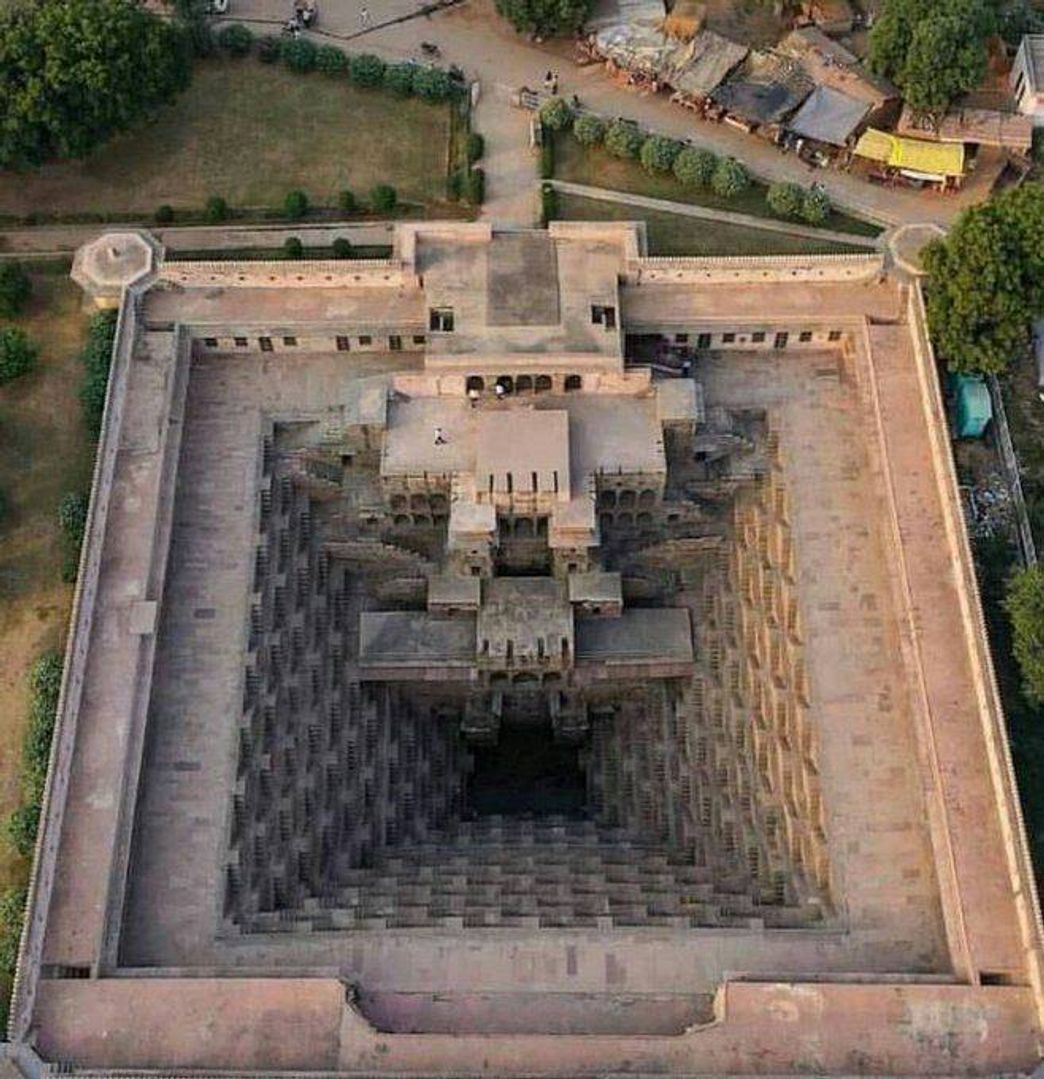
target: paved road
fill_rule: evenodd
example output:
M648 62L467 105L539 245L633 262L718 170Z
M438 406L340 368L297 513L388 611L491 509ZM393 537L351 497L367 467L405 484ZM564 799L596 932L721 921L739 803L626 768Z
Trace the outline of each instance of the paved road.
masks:
M883 245L882 239L768 219L734 212L717 210L688 203L682 203L564 181L554 180L553 186L563 193L586 198L633 206L642 209L708 220L794 236L847 244L879 251Z
M762 140L725 125L701 120L689 111L670 104L665 96L637 93L610 83L601 64L580 68L571 62L571 45L561 42L537 45L514 33L494 12L492 0L471 0L436 14L379 25L408 13L410 0L323 0L320 29L334 41L340 35L349 51L369 50L391 59L423 59L419 44L424 40L439 45L443 63L455 63L479 80L483 89L475 116L476 128L486 136L488 151L484 164L489 202L485 214L508 223L535 222L537 209L532 194L533 162L527 150L527 115L510 105L509 90L520 85L539 86L548 68L558 70L562 95L577 94L586 107L605 116L628 116L650 128L743 160L759 176L768 180L786 180L807 184L813 177L824 185L837 205L887 225L929 221L947 224L959 210L985 196L984 175L972 176L964 190L955 196L874 187L858 176L811 167ZM289 6L279 0L233 0L232 18L280 18ZM360 8L368 6L372 28L364 30L360 17Z
M245 225L148 227L170 250L220 250L232 248L280 248L287 237L296 236L307 246L329 246L337 237L346 237L354 246L378 246L391 244L394 226L392 222L334 223L287 225ZM103 233L121 227L117 225L89 224L90 225L46 226L0 231L0 257L20 257L62 255L73 252L84 243Z

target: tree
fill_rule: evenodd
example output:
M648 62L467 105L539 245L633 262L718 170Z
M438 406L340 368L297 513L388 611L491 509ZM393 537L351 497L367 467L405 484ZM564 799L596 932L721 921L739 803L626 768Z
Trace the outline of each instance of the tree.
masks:
M1028 183L963 212L944 240L935 241L922 252L922 262L927 274L926 300L929 329L937 349L953 370L969 373L995 373L1003 370L1014 357L1024 355L1029 346L1031 321L1044 307L1044 185Z
M687 186L709 186L718 163L718 158L709 150L684 147L673 162L673 172L676 178L683 184Z
M1012 625L1013 651L1021 672L1023 693L1033 704L1044 705L1044 567L1036 565L1016 571L1008 583L1004 604Z
M338 205L341 210L347 213L354 212L357 208L357 201L353 192L348 189L343 189L338 196Z
M517 31L544 37L575 33L581 29L588 16L594 0L496 0L496 8L499 14L510 22Z
M154 220L156 224L163 225L169 225L175 220L175 213L173 207L169 204L163 204L158 207L154 213Z
M585 146L594 146L602 142L605 134L605 123L598 117L592 114L584 113L576 118L573 125L573 134L577 141Z
M32 368L38 353L37 348L22 329L8 326L0 328L0 386L26 373Z
M639 159L644 169L651 173L667 173L671 171L674 162L682 148L681 143L674 139L661 135L652 135L645 139L640 150Z
M552 131L560 131L568 129L573 121L573 114L572 110L565 100L559 97L552 97L543 104L539 111L539 118L544 127Z
M279 39L272 35L266 35L259 38L257 42L257 54L260 61L264 63L273 63L280 58L281 47L281 43Z
M237 23L224 26L217 34L217 41L221 48L233 56L240 57L248 55L253 47L254 35L246 26Z
M349 63L347 55L340 49L332 45L325 45L318 48L316 58L317 69L322 73L329 76L338 76L347 72Z
M303 246L302 242L298 237L290 236L285 239L283 246L284 257L293 260L299 259L303 257Z
M11 318L19 314L23 309L30 296L32 289L30 278L18 261L2 261L0 265L0 317Z
M643 142L643 136L639 128L633 123L622 120L615 120L610 125L605 135L604 142L605 149L613 156L623 159L633 159L637 157Z
M335 259L347 259L351 258L352 248L350 241L344 237L336 237L332 244L332 252Z
M746 189L750 183L750 177L746 168L739 162L732 158L723 158L718 163L711 178L711 186L715 193L724 198L733 198Z
M303 38L290 38L282 42L280 49L281 57L289 69L302 75L315 69L318 59L318 48L310 41Z
M204 212L206 220L210 223L219 223L227 219L228 213L228 208L226 200L222 196L212 195L207 200Z
M304 217L307 213L309 209L309 201L307 195L302 191L297 188L288 192L284 200L284 210L285 216L293 220L298 220Z
M802 218L811 225L820 225L825 223L833 209L829 196L821 186L812 186L803 196L800 212Z
M182 25L161 20L139 5L120 0L40 0L34 3L9 6L0 22L0 96L4 105L0 136L0 167L29 167L57 157L82 158L102 142L146 118L159 105L168 102L189 84L192 58L190 40Z
M447 72L439 68L417 66L415 70L413 81L413 91L416 96L430 103L445 101L450 95L452 88L451 80Z
M349 64L349 73L352 82L361 87L377 87L382 83L384 75L385 65L381 59L371 54L359 54L351 57Z
M397 204L397 190L389 184L376 184L370 192L370 202L373 210L378 213L389 213L394 210Z
M400 96L407 97L414 93L414 73L417 65L409 62L387 64L383 73L383 84L386 89Z
M784 182L776 182L769 186L766 196L766 202L773 213L780 217L787 218L795 218L801 214L805 193L799 184Z
M986 40L998 27L996 6L989 0L887 0L871 32L869 62L873 70L892 79L915 109L936 112L943 111L953 99L978 84L986 72L987 56Z

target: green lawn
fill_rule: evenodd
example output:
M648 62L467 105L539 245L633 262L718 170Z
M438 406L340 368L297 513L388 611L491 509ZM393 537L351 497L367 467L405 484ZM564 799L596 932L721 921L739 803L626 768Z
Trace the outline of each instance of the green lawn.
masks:
M575 220L634 220L640 216L646 223L649 254L654 255L776 255L818 253L868 253L866 249L827 241L815 240L768 231L658 212L645 212L620 204L559 194L559 218Z
M94 454L83 427L78 394L83 372L78 359L85 323L80 290L63 274L33 274L33 295L25 315L16 320L41 347L35 370L0 387L0 485L9 507L0 529L0 700L0 820L5 819L18 801L21 740L28 709L27 673L33 661L46 648L59 647L64 638L73 588L61 581L62 546L55 513L64 492L88 489ZM26 869L2 838L0 842L0 886L23 880Z
M555 178L578 183L628 192L650 197L694 204L710 208L779 220L770 210L765 200L766 186L755 182L745 191L731 199L721 198L708 188L695 188L682 185L671 175L662 176L650 175L636 162L615 158L600 147L584 148L569 134L560 134L555 141ZM876 236L882 231L880 227L835 211L823 224L823 228L866 236Z
M396 185L402 199L432 206L445 200L451 107L401 99L379 90L364 90L317 73L296 75L280 65L265 65L254 59L212 60L198 64L191 87L149 125L114 139L83 162L59 162L25 174L0 173L0 215L149 214L165 202L176 208L201 208L209 195L221 195L234 208L280 207L288 189L304 189L315 206L336 205L338 191L348 187L363 197L378 181Z

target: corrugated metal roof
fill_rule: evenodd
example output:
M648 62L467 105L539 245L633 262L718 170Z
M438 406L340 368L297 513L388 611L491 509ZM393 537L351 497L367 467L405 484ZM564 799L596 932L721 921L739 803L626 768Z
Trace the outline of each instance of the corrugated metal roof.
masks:
M860 138L854 152L858 155L906 171L935 176L961 176L964 170L964 149L962 144L935 143L901 137L870 128Z
M908 105L903 108L897 127L897 133L940 142L964 142L1015 149L1023 153L1028 152L1032 144L1033 122L1029 116L984 109L958 109L944 115L937 125L933 117L917 115Z

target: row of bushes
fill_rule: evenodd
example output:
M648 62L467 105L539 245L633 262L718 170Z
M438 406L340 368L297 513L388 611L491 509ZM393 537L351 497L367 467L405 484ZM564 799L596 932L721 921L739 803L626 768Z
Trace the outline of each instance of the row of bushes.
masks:
M96 441L100 434L111 362L117 315L115 311L105 311L94 314L89 323L86 343L80 355L80 360L84 367L84 379L80 389L80 398L85 426L91 438Z
M608 123L597 116L585 113L578 116L564 99L554 98L544 104L540 112L540 119L545 131L554 132L570 130L577 142L586 147L602 146L611 155L621 159L638 161L644 170L653 175L671 175L685 187L708 187L721 198L733 198L749 188L753 182L750 173L742 163L730 157L720 158L709 150L697 148L664 135L646 135L634 122L618 119ZM776 183L769 187L766 197L767 206L776 215L785 218L799 218L817 226L827 220L832 209L828 196L821 187L815 186L807 190L794 183ZM542 178L549 179L554 175L554 147L552 138L545 138L542 143L540 173Z
M306 38L292 37L281 38L269 35L256 38L250 29L241 24L231 24L222 28L216 36L217 45L230 56L243 57L255 51L260 60L267 63L282 61L290 69L298 73L317 71L332 77L347 77L353 84L366 88L382 87L402 97L416 96L425 101L436 103L447 100L461 83L445 70L437 67L409 62L387 63L373 54L347 54L334 45L318 46Z
M295 189L287 193L282 206L282 217L292 220L300 220L306 217L313 207L308 195L300 189ZM391 213L398 204L398 194L395 188L387 184L377 184L369 192L369 209L376 213ZM222 196L213 195L208 198L203 211L203 219L209 224L220 224L233 216L233 210ZM346 189L338 194L338 209L348 215L368 208L360 203L353 191ZM175 209L167 203L157 208L154 214L154 221L160 225L170 225L176 220Z

